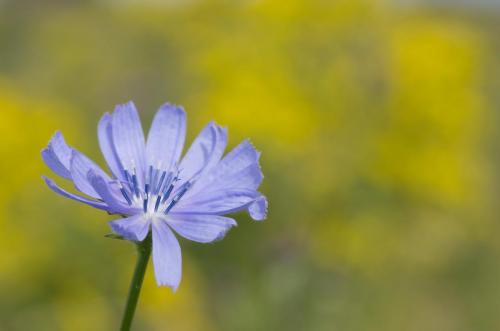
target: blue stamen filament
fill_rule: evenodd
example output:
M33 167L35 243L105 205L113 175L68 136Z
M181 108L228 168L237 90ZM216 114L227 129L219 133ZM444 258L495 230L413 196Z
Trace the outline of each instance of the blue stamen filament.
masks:
M126 183L130 192L133 192L134 190L132 183L133 182L132 177L130 174L127 170L124 171L125 175Z
M172 200L169 205L164 212L164 214L166 214L179 202L182 197L189 189L191 185L191 183L187 181L180 193L177 194Z
M164 193L163 198L161 202L163 204L168 199L170 195L173 190L174 186L175 185L171 184L170 185L167 191Z
M161 200L161 196L158 196L155 204L155 212L157 212L160 205Z
M176 190L176 183L180 180L178 171L176 175L173 172L156 169L151 166L144 176L144 185L142 190L139 186L139 179L135 169L132 171L124 170L125 181L119 182L119 188L121 193L129 206L141 206L144 213L159 213L168 214L186 193L192 185L190 182L186 182ZM171 196L174 191L178 192L171 200Z
M153 174L151 179L150 182L151 191L154 195L156 191L158 177L159 171L157 170L153 170Z
M146 182L150 184L152 183L153 173L153 168L151 165L149 168L149 176L147 181Z
M132 202L125 189L126 188L120 187L120 190L122 194L126 200L129 206L133 203Z
M138 185L137 176L138 175L134 174L132 176L132 183L135 194L136 197L140 197L140 194Z
M168 172L164 171L163 172L158 183L155 188L154 193L155 194L157 195L159 192L162 186L162 185L167 173Z

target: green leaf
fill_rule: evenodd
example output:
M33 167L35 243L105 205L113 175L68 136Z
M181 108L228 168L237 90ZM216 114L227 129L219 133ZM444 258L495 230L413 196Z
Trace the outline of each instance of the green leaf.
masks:
M111 233L112 234L106 234L105 237L107 238L121 240L125 240L125 238L119 235Z

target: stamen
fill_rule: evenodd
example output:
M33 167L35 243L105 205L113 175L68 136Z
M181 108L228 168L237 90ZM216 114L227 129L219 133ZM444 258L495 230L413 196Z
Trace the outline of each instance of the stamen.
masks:
M166 214L175 206L192 186L192 181L185 182L182 186L177 186L177 183L181 180L180 175L181 170L177 168L173 171L164 170L160 167L156 168L151 165L144 173L138 174L136 168L129 170L123 170L125 179L120 183L120 191L127 203L135 206L142 201L142 208L144 213L152 212L153 198L154 200L154 212L162 212Z
M161 203L163 204L169 197L173 190L174 186L175 185L171 184L167 191L164 195Z
M175 200L179 201L182 197L189 189L191 187L191 183L190 182L186 182L185 186L181 192L179 193L175 199Z
M129 206L130 205L132 204L132 202L126 191L123 187L120 187L120 190L122 194L126 200Z
M155 204L155 212L157 212L161 202L161 196L158 196Z
M164 192L165 192L165 191L169 186L172 182L173 173L172 172L168 172L168 176L165 180L163 184L163 187L161 191Z
M150 184L152 183L153 171L153 167L151 166L149 166L149 179L148 183Z
M162 186L164 180L167 173L168 172L164 171L163 172L158 183L155 188L154 193L156 196L159 193L160 189Z
M180 178L180 174L182 169L179 169L177 172L176 177L175 175L174 181L178 181L182 178Z
M125 177L126 181L126 183L130 191L132 192L134 191L133 187L131 183L132 183L132 177L128 171L126 170L124 170Z
M153 172L153 177L150 183L151 189L151 191L155 194L156 194L156 190L158 177L159 175L159 171L158 169L154 169Z
M133 191L134 191L136 196L139 197L140 197L138 185L137 176L135 173L133 176L132 174Z
M183 196L189 189L191 185L191 183L189 182L185 182L187 183L182 186L185 186L180 193L176 195L170 203L169 205L164 212L164 214L168 214L168 213L180 200Z

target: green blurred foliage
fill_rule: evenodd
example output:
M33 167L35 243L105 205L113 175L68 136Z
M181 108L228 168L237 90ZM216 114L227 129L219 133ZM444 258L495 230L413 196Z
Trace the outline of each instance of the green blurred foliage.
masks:
M265 223L252 223L246 215L237 215L239 225L221 242L206 246L182 240L185 274L178 293L156 287L150 267L134 325L137 330L310 330L433 331L500 330L500 288L499 205L499 87L498 38L500 10L440 9L375 1L298 1L43 1L13 0L0 2L0 180L0 330L114 330L118 327L134 262L133 245L105 238L109 216L50 193L39 176L50 173L38 154L56 128L62 130L70 143L101 162L95 130L98 118L116 104L134 99L147 124L158 106L166 100L186 106L191 139L209 119L229 127L231 147L248 136L263 153L262 162L266 178L262 190L270 198L270 216Z

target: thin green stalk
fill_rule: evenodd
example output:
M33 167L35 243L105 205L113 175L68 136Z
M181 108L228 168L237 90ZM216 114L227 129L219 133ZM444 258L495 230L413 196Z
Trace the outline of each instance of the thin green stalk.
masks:
M132 281L130 286L129 293L123 318L120 330L123 331L130 331L131 326L136 308L142 285L145 273L151 253L151 236L149 235L143 242L137 243L138 258L137 261Z

